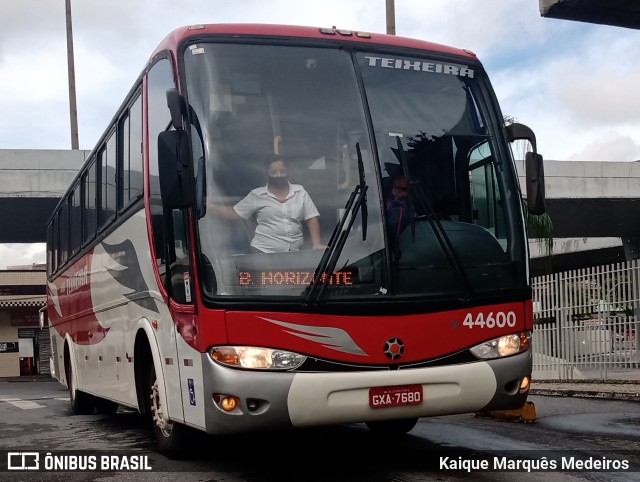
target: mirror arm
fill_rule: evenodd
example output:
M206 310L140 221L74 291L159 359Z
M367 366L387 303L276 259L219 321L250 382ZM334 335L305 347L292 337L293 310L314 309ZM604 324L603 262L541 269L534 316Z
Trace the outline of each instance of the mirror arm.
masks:
M186 112L186 107L184 97L178 93L177 89L171 88L166 91L167 105L170 112L172 125L177 130L181 130L183 127L183 119Z
M536 138L535 134L532 129L527 126L523 124L517 123L513 123L505 127L506 129L509 143L519 139L528 140L531 144L533 153L537 155L537 149Z

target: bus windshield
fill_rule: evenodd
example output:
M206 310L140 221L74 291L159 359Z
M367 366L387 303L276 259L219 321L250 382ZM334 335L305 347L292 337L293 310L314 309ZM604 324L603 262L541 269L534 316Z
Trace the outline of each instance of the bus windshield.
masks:
M209 300L224 297L309 299L310 290L322 284L315 299L325 302L396 297L447 298L472 298L526 285L526 242L523 235L520 194L508 148L495 132L503 125L480 64L465 65L459 60L439 60L403 54L384 54L323 47L242 44L205 42L188 46L183 57L196 180L196 213L203 293ZM275 188L275 175L286 174L285 187ZM319 221L319 243L314 240L312 218Z

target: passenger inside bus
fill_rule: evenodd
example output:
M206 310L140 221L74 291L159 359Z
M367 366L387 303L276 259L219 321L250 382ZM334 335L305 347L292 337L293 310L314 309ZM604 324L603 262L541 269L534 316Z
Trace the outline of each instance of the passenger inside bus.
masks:
M313 201L303 186L289 182L287 164L282 156L274 154L267 157L264 162L267 184L251 191L241 200L233 206L211 204L211 208L217 215L230 220L247 220L255 218L255 230L250 244L252 253L272 253L294 251L299 251L304 246L303 221L307 227L312 249L316 250L325 248L321 241L320 230L319 213Z
M413 215L409 197L409 184L401 169L397 166L391 164L387 164L387 169L391 176L383 178L383 193L386 212L387 228L390 246L398 259L400 255L398 241L399 234L408 226Z

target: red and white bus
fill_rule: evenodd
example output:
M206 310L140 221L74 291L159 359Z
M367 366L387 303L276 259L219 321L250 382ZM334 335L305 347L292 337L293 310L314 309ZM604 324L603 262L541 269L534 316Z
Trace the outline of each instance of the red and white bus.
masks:
M161 42L48 222L48 310L56 376L69 389L73 413L115 412L119 406L132 407L152 417L161 451L181 450L191 429L220 434L363 422L373 431L407 433L421 417L522 407L527 397L532 366L530 339L533 322L524 208L537 214L544 209L542 159L536 152L534 132L519 123L506 126L485 70L472 52L414 39L332 28L243 24L195 25L174 30ZM233 206L252 190L265 185L263 160L274 153L287 159L290 185L302 184L318 210L323 249L313 249L305 231L302 246L286 252L262 253L250 247L255 225L222 217L214 206ZM532 152L527 152L527 208L523 203L510 143L518 138L531 140ZM406 182L402 217L390 227L386 190L398 173Z

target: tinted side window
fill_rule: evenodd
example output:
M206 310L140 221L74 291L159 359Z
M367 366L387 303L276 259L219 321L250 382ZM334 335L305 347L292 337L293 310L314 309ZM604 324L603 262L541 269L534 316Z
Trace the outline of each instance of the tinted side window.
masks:
M100 182L101 186L100 223L100 227L104 227L109 220L114 216L116 208L116 142L115 135L111 134L105 146L101 151L99 156L101 168L101 178Z
M153 66L148 75L148 109L147 116L148 120L149 150L149 182L150 188L149 197L156 259L160 272L163 277L167 274L164 257L164 233L163 208L160 196L158 173L157 141L159 133L165 130L170 123L171 118L166 99L166 93L169 88L175 87L174 78L171 63L166 59L162 59Z
M57 243L58 235L56 217L54 216L51 221L48 227L47 236L47 257L48 275L51 276L56 272L57 268Z
M120 143L121 161L121 180L122 184L120 192L119 207L125 208L134 201L142 194L143 188L143 177L142 168L143 164L142 151L142 106L141 97L139 94L136 99L129 109L120 121L119 139Z
M96 170L96 163L94 159L89 165L87 170L83 176L83 182L85 191L83 220L84 228L84 242L91 240L95 236L96 230L97 211Z
M81 213L82 207L81 184L77 183L74 187L70 199L70 242L71 254L74 254L78 252L82 243L82 220Z
M61 206L59 213L59 226L60 230L59 247L59 266L63 266L66 262L68 258L69 248L69 200L67 197Z
M189 255L188 230L186 212L179 210L169 211L163 207L160 195L158 173L158 158L157 151L158 135L169 128L171 117L167 104L166 93L168 89L174 87L174 78L170 62L166 60L160 60L149 73L148 90L149 95L148 101L149 163L150 204L152 219L152 225L157 262L161 276L173 299L180 303L192 303L190 281L192 277ZM165 266L168 260L169 266Z
M129 199L132 200L141 195L143 190L143 171L142 136L143 125L142 124L142 103L141 96L138 97L131 107L130 111L129 150L130 154L129 171Z
M121 189L118 194L118 204L119 208L123 208L129 204L129 174L130 152L129 139L130 119L127 111L119 123L119 132L118 136L119 144L120 160L119 164L121 171Z
M174 87L174 78L170 62L166 59L162 59L154 65L152 69L149 73L148 90L148 122L149 146L150 195L159 201L158 159L157 156L157 139L159 133L166 130L171 121L171 117L167 104L166 93L168 89Z

